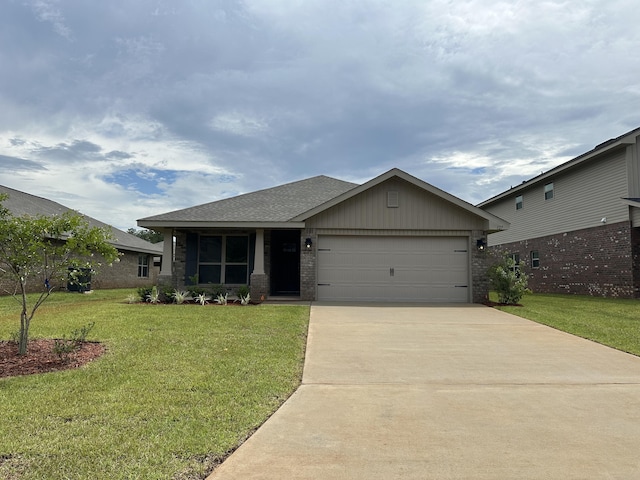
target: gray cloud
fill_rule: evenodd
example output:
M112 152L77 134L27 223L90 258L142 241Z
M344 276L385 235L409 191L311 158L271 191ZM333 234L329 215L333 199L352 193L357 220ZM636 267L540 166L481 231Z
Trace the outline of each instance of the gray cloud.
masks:
M84 162L99 162L102 174L86 173L80 181L94 187L88 195L105 190L105 195L148 206L144 216L199 200L203 184L192 179L204 178L218 197L320 174L362 182L395 166L475 203L640 124L636 106L640 98L637 80L640 68L636 7L630 0L579 2L503 2L498 6L488 0L382 3L329 0L244 2L237 1L165 3L153 0L96 2L0 2L0 65L11 65L0 78L0 155L24 159L55 173ZM132 171L172 172L146 179L147 192L135 182L118 184ZM21 163L17 171L27 171L29 163Z
M0 155L0 170L4 173L10 173L34 171L48 170L44 165L44 164L29 160L5 155Z

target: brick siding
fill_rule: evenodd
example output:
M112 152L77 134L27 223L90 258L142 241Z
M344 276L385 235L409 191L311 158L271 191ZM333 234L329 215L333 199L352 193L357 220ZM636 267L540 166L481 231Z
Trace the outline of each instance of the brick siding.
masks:
M609 297L638 298L640 273L638 265L640 257L640 234L627 222L618 223L547 236L491 247L492 256L504 253L519 253L522 271L529 275L529 286L533 292L548 293L562 293ZM532 251L538 251L540 263L539 268L532 268L530 255Z

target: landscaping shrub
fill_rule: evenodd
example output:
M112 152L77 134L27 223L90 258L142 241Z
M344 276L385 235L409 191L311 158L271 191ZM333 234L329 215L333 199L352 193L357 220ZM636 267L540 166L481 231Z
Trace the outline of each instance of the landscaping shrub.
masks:
M500 303L507 304L517 304L526 293L531 293L531 290L527 287L528 281L528 276L520 272L512 258L505 256L501 261L491 266L488 272L492 289L496 291Z

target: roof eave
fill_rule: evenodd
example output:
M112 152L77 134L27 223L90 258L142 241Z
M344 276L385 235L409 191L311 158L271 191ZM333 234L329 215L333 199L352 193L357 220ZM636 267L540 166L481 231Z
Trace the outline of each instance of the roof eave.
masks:
M547 181L551 178L565 171L604 154L635 144L638 132L634 130L631 134L624 135L615 141L607 145L602 146L598 146L592 150L570 160L550 170L505 191L478 204L478 208L482 208L505 198L540 182Z
M305 223L297 221L264 222L250 221L243 222L241 221L179 221L141 219L137 221L138 226L151 229L162 228L178 229L193 228L223 228L246 229L300 229L305 227Z

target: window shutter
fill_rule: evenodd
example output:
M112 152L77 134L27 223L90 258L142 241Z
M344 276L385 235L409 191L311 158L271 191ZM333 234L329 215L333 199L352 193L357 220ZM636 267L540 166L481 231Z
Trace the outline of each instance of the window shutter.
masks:
M185 285L190 285L191 283L189 278L197 274L198 245L198 235L194 233L187 233L186 238L186 245L185 268Z

